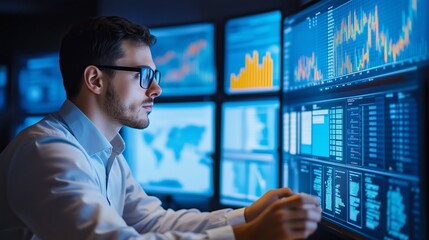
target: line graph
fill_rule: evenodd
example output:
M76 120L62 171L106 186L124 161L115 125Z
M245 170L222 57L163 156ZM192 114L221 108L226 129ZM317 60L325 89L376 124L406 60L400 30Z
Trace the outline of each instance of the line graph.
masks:
M427 0L377 0L373 1L355 0L347 1L324 1L284 19L283 30L283 62L284 66L283 79L285 91L292 90L340 81L352 81L364 75L370 77L377 74L400 70L429 60L429 29L426 24L429 20L429 14L425 11L429 8Z
M295 81L301 81L308 80L306 81L312 80L316 81L321 80L323 79L323 75L322 71L318 68L317 59L314 52L312 52L311 57L305 56L301 56L298 61L298 64L294 71L294 77Z
M341 76L347 74L364 70L371 67L375 67L387 64L395 63L418 54L415 50L419 49L419 44L414 36L413 25L417 20L417 0L410 0L407 7L400 9L405 9L400 16L400 21L391 13L380 14L378 4L374 4L372 8L364 8L362 5L358 10L354 9L349 9L346 16L342 15L344 11L340 11L337 16L341 18L340 24L336 25L335 30L334 39L335 73L336 76ZM399 28L401 31L394 31Z
M162 72L162 79L163 95L172 96L204 94L210 94L214 92L216 88L216 75L214 49L214 25L206 22L197 24L183 25L151 29L152 33L157 37L157 43L151 47L152 55L157 68Z

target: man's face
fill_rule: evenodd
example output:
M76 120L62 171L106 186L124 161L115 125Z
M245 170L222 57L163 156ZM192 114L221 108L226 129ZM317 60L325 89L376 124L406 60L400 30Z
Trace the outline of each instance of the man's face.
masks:
M105 95L104 108L108 116L112 117L112 120L124 126L141 129L146 128L149 124L148 116L152 109L154 99L161 94L161 88L154 80L148 89L144 89L140 87L140 80L138 72L126 71L115 71L114 77L107 82L108 84ZM145 65L150 67L155 71L155 67L150 50L149 46L136 46L133 42L125 41L122 45L125 56L117 60L115 65L122 66L135 67Z

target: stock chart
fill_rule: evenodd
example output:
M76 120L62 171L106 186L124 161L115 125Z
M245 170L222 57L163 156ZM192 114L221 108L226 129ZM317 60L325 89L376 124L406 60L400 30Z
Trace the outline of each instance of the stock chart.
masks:
M274 11L230 20L226 23L225 38L225 92L231 94L255 92L268 92L280 90L280 35L281 15L279 11Z
M370 1L353 0L349 1L333 1L325 2L285 19L283 32L284 36L284 83L286 91L328 83L341 80L351 80L356 76L360 77L364 74L369 75L398 70L427 60L429 55L428 46L428 29L426 25L428 19L426 11L428 7L426 1L419 0L397 1Z
M198 24L182 25L162 28L156 28L151 31L157 38L156 44L151 47L153 58L158 70L162 72L162 79L161 84L164 96L176 96L206 94L213 94L216 90L216 75L214 51L214 25L207 23L202 23Z

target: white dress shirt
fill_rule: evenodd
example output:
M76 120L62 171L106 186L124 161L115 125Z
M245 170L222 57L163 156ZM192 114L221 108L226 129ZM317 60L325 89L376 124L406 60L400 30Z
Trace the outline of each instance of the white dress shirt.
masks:
M35 125L25 130L14 139L0 155L0 239L71 239L75 240L94 239L235 239L231 226L245 222L243 209L233 210L227 209L206 213L195 209L174 211L163 209L159 200L146 194L135 180L122 154L125 146L121 137L118 133L110 143L89 119L71 102L66 100L58 112L51 114Z

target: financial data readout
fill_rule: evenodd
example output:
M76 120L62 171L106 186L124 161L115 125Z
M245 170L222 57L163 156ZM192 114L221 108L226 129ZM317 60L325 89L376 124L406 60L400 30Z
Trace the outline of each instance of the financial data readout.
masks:
M318 196L321 201L324 219L329 225L355 236L373 239L421 239L424 231L422 196L422 154L424 149L421 132L425 116L423 109L425 99L422 88L426 79L428 60L428 0L388 1L384 0L370 1L350 0L346 1L322 1L284 19L283 81L284 85L282 110L283 114L283 184L298 192L305 192Z
M254 15L231 19L227 21L225 28L225 92L229 94L252 93L280 91L280 63L281 55L280 51L281 47L280 43L281 35L281 15L280 11L274 11L272 12L262 13Z

